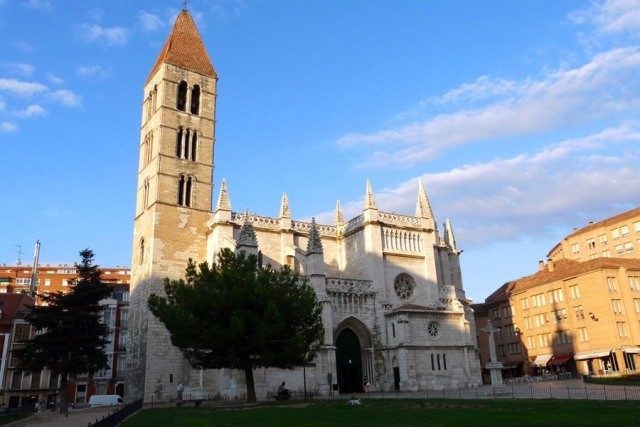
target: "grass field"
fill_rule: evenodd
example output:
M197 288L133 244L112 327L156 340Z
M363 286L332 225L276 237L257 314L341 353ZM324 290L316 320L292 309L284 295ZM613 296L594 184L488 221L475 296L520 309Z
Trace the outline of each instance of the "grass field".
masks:
M640 375L627 375L612 377L585 377L584 382L587 383L610 385L635 386L640 386Z
M268 404L235 408L165 408L144 410L120 425L126 427L153 426L178 426L182 427L203 426L276 426L281 427L310 426L450 426L572 426L640 426L640 404L636 401L531 400L423 400L401 399L370 399L363 401L363 406L350 406L344 401L324 401L288 402L282 405Z
M23 413L21 414L5 415L1 415L0 418L0 425L3 425L11 423L27 417L33 414L29 413Z

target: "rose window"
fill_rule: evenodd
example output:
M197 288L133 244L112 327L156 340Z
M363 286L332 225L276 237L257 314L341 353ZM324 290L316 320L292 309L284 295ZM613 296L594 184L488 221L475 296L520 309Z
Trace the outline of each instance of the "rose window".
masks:
M395 280L394 285L394 289L397 295L401 300L405 301L411 298L413 294L414 288L414 282L410 275L404 274L400 274Z
M427 327L427 331L430 337L433 338L437 338L439 335L439 323L434 321L429 323Z

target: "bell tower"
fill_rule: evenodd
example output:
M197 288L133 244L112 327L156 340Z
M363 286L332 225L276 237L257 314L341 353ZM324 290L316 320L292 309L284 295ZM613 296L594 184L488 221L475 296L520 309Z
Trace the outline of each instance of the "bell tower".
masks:
M189 257L198 262L206 260L208 223L212 216L212 203L215 133L215 115L217 75L191 15L184 9L177 18L169 36L153 67L144 87L136 204L132 256L130 340L128 394L130 398L161 399L174 394L178 383L184 380L188 367L179 350L171 344L169 335L165 328L149 311L147 301L150 294L164 294L163 278L177 279L183 277Z

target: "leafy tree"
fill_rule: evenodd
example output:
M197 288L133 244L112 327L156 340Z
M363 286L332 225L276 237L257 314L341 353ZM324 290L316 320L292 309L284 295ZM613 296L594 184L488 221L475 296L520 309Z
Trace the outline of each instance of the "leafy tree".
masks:
M67 413L67 396L66 392L68 376L86 373L91 374L99 370L109 368L108 359L104 349L108 342L109 328L101 320L102 308L98 302L112 294L112 288L101 282L101 273L97 266L93 264L94 255L91 250L87 249L80 252L82 262L74 264L78 270L78 277L71 282L69 293L56 292L49 295L43 294L39 296L43 304L38 306L29 306L25 318L37 332L31 340L22 341L23 347L14 351L19 360L19 366L26 371L40 371L46 367L61 376L60 403L60 411Z
M229 368L243 370L246 378L248 403L256 401L253 373L253 368L264 367L293 368L313 359L324 333L321 316L321 308L314 291L303 278L286 267L278 271L269 266L257 269L257 257L241 251L237 254L224 248L211 268L206 262L196 267L192 260L187 263L185 279L175 281L165 280L166 298L152 294L148 301L151 312L163 322L171 335L172 343L181 350L194 368Z

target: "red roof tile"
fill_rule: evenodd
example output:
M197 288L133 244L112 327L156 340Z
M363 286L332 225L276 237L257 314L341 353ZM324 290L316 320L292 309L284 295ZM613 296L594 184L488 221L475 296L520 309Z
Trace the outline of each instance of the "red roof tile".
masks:
M183 10L176 19L172 30L147 80L147 84L158 70L163 63L167 63L199 73L216 79L217 75L195 24L190 14L187 10Z

